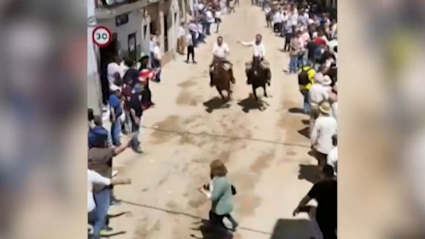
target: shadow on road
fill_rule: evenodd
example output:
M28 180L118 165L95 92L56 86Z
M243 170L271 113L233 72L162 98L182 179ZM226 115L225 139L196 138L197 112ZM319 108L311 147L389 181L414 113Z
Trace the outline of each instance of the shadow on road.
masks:
M310 230L309 224L309 220L303 219L278 219L275 225L271 236L270 239L308 239L312 237Z
M171 210L143 204L122 200L122 202L127 204L130 205L143 208L150 209L167 213L174 215L179 215L188 217L196 220L198 220L193 223L201 226L206 222L208 222L208 220L203 218L199 216L193 215L188 213L175 211ZM270 234L272 233L259 230L239 226L238 229L239 230L249 231L255 233L266 235L272 235ZM194 230L198 230L203 228L198 227L200 228L191 228Z
M252 93L246 99L242 99L244 100L238 102L238 105L242 107L242 111L246 113L247 113L251 110L257 109L261 111L265 110L266 109L265 106L268 105L267 102L263 101L259 96L258 101L256 101Z
M208 228L209 226L209 221L205 219L203 219L201 220L192 224L197 225L196 227L190 229L200 231L202 235L201 237L197 236L193 234L189 235L193 238L198 239L228 239L228 234L224 232L224 233L217 230L213 228Z
M310 138L309 131L309 127L306 127L302 129L297 131L298 133L309 139Z
M206 110L208 113L212 113L213 111L218 109L229 108L230 106L229 102L227 100L223 100L223 99L219 97L215 97L211 99L203 103L203 104L206 108Z
M300 164L299 167L299 172L298 179L303 180L305 180L314 184L315 183L320 179L320 174L319 167L316 165L310 165Z
M291 107L293 108L289 108L288 111L288 112L296 114L304 114L304 113L303 109L296 107Z

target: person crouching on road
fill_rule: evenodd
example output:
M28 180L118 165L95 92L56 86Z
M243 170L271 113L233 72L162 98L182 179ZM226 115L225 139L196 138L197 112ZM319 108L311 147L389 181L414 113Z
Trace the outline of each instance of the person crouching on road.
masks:
M209 213L210 221L207 231L210 232L213 230L221 236L225 234L225 237L219 237L221 238L230 239L234 237L228 230L228 226L225 225L224 219L229 220L232 225L230 230L235 230L237 226L237 222L230 215L233 210L233 195L236 194L236 190L233 186L230 181L227 177L227 169L222 161L218 160L214 160L210 165L210 176L212 180L209 185L205 185L200 188L200 191L210 198L212 203L212 208Z

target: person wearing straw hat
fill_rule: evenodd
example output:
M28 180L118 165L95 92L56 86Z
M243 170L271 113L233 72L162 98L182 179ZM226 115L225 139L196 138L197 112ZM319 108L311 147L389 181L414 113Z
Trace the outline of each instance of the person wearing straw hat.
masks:
M332 92L332 82L331 78L327 75L325 75L323 77L322 84L327 90L329 96Z
M318 163L321 168L325 165L327 161L327 157L329 153L333 147L332 140L332 136L337 133L337 122L335 118L331 116L332 112L332 108L328 101L325 101L320 104L318 108L320 113L319 117L316 119L310 135L311 142L311 146L315 153L316 158L318 161Z
M315 77L315 80L308 93L309 94L310 110L310 130L311 130L313 126L315 121L319 115L319 110L318 108L320 103L325 101L329 98L329 93L327 88L323 82L324 82L324 77Z

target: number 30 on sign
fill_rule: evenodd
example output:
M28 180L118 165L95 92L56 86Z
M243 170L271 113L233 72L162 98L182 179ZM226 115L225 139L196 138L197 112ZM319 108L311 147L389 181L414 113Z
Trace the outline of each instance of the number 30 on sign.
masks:
M93 30L93 34L92 38L94 43L98 46L100 47L104 47L108 45L112 40L112 36L111 31L107 28L102 26L98 26Z

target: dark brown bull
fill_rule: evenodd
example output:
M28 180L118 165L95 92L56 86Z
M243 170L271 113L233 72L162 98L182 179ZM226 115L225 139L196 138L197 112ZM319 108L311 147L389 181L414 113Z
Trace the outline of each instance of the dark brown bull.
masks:
M231 69L227 70L225 68L224 64L226 64L225 62L221 61L214 61L212 65L212 70L210 70L210 85L211 87L215 86L217 90L222 98L222 99L226 99L223 94L222 91L227 91L227 99L230 100L232 92L231 88L231 84L235 84L235 80Z
M256 101L258 101L258 96L257 98L256 89L261 86L264 90L264 97L268 97L266 88L266 84L270 86L270 82L271 78L270 69L261 66L261 61L263 60L258 57L253 57L252 65L248 71L248 84L252 84L253 94L254 96Z

